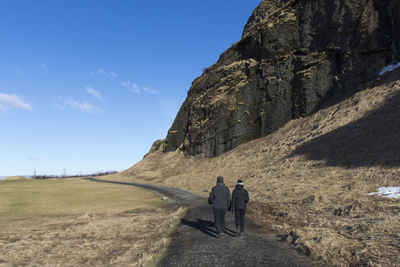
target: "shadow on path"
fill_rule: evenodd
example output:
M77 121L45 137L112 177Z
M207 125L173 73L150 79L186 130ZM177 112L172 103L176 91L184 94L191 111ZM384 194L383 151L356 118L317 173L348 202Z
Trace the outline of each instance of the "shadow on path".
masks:
M197 219L194 221L187 220L185 219L181 219L181 223L182 225L186 225L198 230L199 230L205 234L210 235L208 236L216 237L216 231L211 229L211 227L214 227L214 223L213 223L210 221L203 220L201 219Z
M181 219L181 224L189 226L206 234L210 236L215 237L217 236L217 232L212 229L215 229L214 223L210 221L201 219L197 219L193 221L188 220L184 219ZM232 230L227 227L225 227L225 229L224 233L232 237L236 237L236 232Z

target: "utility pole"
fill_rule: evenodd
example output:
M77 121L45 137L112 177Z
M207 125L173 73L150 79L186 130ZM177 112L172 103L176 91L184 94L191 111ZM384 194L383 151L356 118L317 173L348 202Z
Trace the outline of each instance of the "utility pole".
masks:
M33 176L32 178L35 178L36 176L36 169L34 169Z
M66 169L64 167L64 175L63 175L65 179L66 175Z

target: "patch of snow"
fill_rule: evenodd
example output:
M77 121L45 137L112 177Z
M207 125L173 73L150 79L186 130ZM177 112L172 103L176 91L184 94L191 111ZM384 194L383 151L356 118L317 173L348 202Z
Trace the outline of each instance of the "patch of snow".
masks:
M369 193L366 195L378 195L383 197L394 198L400 198L400 187L380 187L379 189L378 187L378 192Z
M400 66L400 62L396 63L398 64L394 64L386 66L380 71L379 76L381 76L387 72L392 71L395 69L399 68Z

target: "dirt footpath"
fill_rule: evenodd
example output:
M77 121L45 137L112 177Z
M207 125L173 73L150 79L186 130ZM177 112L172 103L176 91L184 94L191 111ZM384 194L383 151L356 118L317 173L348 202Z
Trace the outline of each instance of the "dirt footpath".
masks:
M300 254L286 243L282 242L276 241L275 236L263 233L258 227L248 220L246 222L245 236L241 237L236 237L234 232L235 228L234 217L231 212L227 212L226 217L226 227L225 234L219 239L215 239L216 233L213 223L213 216L212 209L205 198L180 189L167 187L155 186L144 184L123 182L105 181L91 178L92 181L106 182L123 184L143 187L157 192L167 196L170 200L188 207L188 212L172 236L171 244L167 250L164 258L160 261L159 266L271 266L314 266L313 262L307 257Z

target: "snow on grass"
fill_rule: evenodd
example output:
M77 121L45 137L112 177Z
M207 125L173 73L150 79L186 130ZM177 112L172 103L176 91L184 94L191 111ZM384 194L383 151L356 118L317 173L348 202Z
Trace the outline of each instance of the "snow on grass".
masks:
M396 63L398 64L394 64L386 66L380 71L379 76L381 76L387 72L392 71L395 69L399 68L400 66L400 62Z
M400 187L380 187L379 189L378 187L378 192L369 193L366 195L378 195L383 197L394 198L400 198Z

